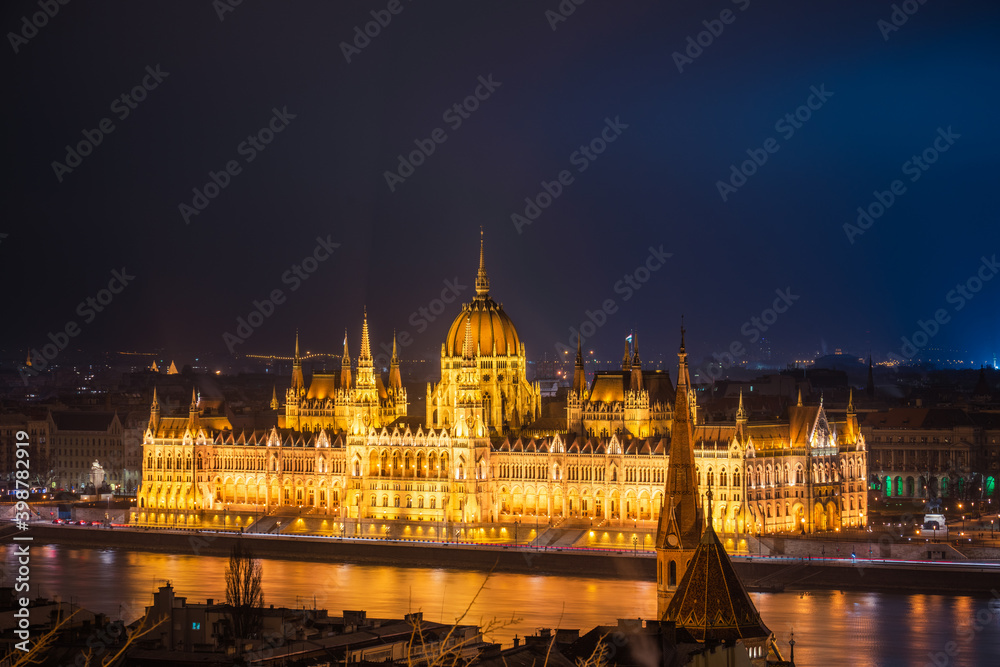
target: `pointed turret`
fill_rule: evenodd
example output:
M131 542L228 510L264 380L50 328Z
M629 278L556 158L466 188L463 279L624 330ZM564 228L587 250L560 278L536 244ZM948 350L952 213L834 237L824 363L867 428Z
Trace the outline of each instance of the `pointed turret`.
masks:
M402 387L397 348L396 335L394 330L393 334L392 355L390 360L389 381L390 389L398 390Z
M149 424L149 428L155 435L160 421L161 411L160 405L158 399L156 386L154 389L151 406L151 411Z
M348 346L348 337L346 329L344 337L340 381L340 388L345 391L350 391L352 381L351 368L351 364Z
M629 342L627 337L624 344L624 352L622 362L622 371L631 371L631 354Z
M694 451L689 399L690 380L684 342L684 330L682 326L679 356L679 366L669 458L663 504L658 526L656 546L658 566L657 588L658 594L658 616L662 618L700 540L704 523L694 460Z
M633 353L631 363L631 374L630 387L632 391L639 392L643 390L643 384L642 367L638 349L638 345L637 334L633 334Z
M582 347L580 339L578 337L578 347L575 362L573 384L573 389L582 400L586 387L585 368L582 353Z
M196 432L199 426L200 416L200 400L196 389L193 385L191 403L189 407L189 423L188 427L193 433Z
M376 397L375 392L376 383L374 372L374 364L370 348L370 338L367 317L367 311L365 307L364 313L361 348L358 358L356 388L360 390L368 390L368 399L374 401Z
M159 371L158 367L155 360L154 360L151 365L150 370L151 372L158 373Z
M359 363L364 360L364 361L371 360L370 341L367 319L367 312L365 307L363 315L363 324L361 348L359 355Z
M280 407L277 397L276 392L276 388L274 385L272 388L272 398L270 404L270 409L277 411Z
M477 296L486 296L489 292L489 281L485 266L484 241L484 233L481 226L481 235L480 254L479 267L475 284Z
M746 410L744 406L743 395L742 388L739 395L739 402L736 417L737 424L745 424L748 419Z
M847 407L847 416L855 415L856 413L855 407L853 401L853 387L849 389L849 399Z
M803 407L802 391L800 386L799 386L796 406L799 407Z
M304 379L301 360L298 331L296 329L295 344L295 349L293 359L293 365L291 387L296 397L300 397L305 394Z

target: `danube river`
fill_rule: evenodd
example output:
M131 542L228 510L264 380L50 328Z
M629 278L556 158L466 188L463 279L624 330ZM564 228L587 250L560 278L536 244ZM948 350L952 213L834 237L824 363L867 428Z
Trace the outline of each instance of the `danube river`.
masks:
M1000 657L1000 615L991 613L989 593L979 597L825 591L806 593L751 594L765 622L776 635L786 655L789 632L795 629L796 663L799 667L828 667L844 665L855 667L996 666ZM279 606L328 608L333 616L345 609L365 609L370 617L399 617L410 611L422 611L428 620L454 621L472 601L486 577L483 573L445 569L339 564L265 559L263 565L266 603ZM154 590L168 578L178 594L193 602L224 598L224 558L38 545L32 548L31 573L32 595L59 596L90 609L132 619L141 615ZM655 614L655 585L648 581L494 573L474 603L464 622L483 624L492 619L520 619L491 637L509 646L514 635L532 634L540 627L576 628L586 631L599 624L614 624L618 618L652 618ZM5 548L1 586L11 586L15 564L14 548Z

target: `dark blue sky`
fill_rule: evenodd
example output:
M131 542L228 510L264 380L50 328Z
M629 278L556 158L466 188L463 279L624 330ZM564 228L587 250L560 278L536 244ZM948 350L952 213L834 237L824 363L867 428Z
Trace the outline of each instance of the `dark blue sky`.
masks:
M217 3L69 3L33 33L22 20L40 11L38 3L18 0L3 6L7 183L0 253L6 323L0 335L4 358L19 358L73 321L81 328L72 345L84 349L165 350L177 358L228 351L222 336L275 288L286 299L235 351L242 353L285 352L297 327L310 350L338 351L347 326L355 351L365 304L376 340L387 340L392 328L412 334L408 355L437 354L457 302L424 329L420 313L458 276L462 301L472 298L480 226L484 226L492 290L519 328L531 359L549 353L609 298L615 307L586 344L616 359L624 332L637 326L645 353L674 353L681 313L686 317L691 352L699 357L753 340L752 316L766 317L780 289L798 297L766 333L775 349L799 356L839 348L884 358L940 309L942 323L925 344L967 351L977 364L997 351L1000 280L986 281L970 300L948 292L997 270L987 260L1000 252L995 213L1000 85L1000 7L991 2L925 3L885 40L877 22L891 20L892 2L584 2L553 30L545 13L559 2L399 2L402 9L348 64L341 45L389 2L244 2L219 20ZM405 181L388 188L385 173L439 127L446 138ZM233 159L240 170L188 225L179 207ZM52 165L107 117L115 128L60 182ZM565 169L572 180L532 224L517 228L511 218ZM317 235L340 244L297 290L284 273L314 251ZM136 277L91 321L77 305L98 293L123 266ZM897 179L905 190L862 234L844 229ZM458 127L442 114L492 76L495 86ZM293 117L257 155L241 144L285 108ZM628 300L622 282L660 248L671 255ZM768 158L724 202L717 185L749 158ZM573 153L600 136L607 119L618 122L613 141L593 160ZM722 28L718 35L678 72L677 57L700 32ZM121 97L145 79L153 89L123 118ZM927 149L935 160L925 171L904 164ZM797 128L775 123L811 102ZM146 74L160 65L161 82Z

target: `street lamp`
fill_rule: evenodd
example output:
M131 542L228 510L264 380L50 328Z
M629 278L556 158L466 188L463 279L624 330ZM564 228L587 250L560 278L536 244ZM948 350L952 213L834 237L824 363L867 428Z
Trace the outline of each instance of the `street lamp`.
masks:
M637 547L638 539L637 535L633 534L632 541L634 549L634 556L637 556Z
M519 516L518 514L514 521L514 545L517 546L518 542L518 527L520 522L519 520Z

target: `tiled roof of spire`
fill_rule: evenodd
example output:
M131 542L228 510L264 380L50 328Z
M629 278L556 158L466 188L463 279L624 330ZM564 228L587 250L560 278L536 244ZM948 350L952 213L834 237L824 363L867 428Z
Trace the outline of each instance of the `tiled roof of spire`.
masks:
M698 641L733 641L737 639L768 637L772 634L762 621L760 615L735 571L727 553L710 524L703 533L701 542L696 550L691 563L669 605L664 619L676 622L677 626L685 629Z

